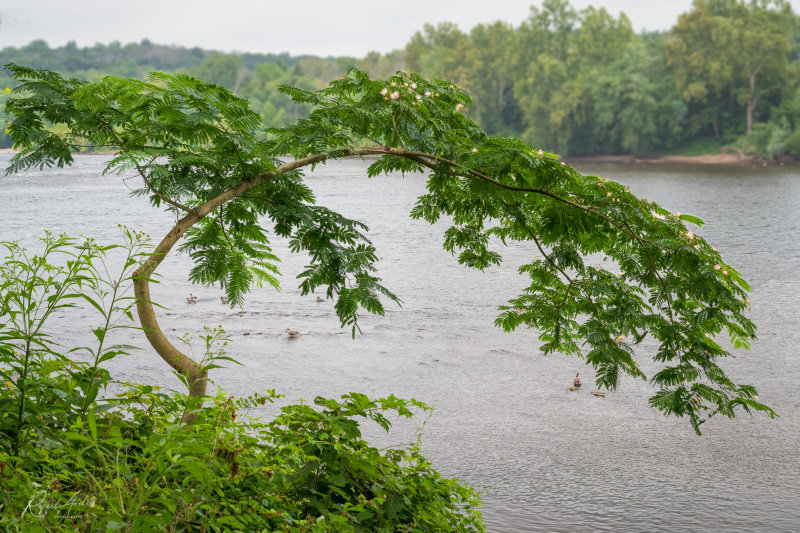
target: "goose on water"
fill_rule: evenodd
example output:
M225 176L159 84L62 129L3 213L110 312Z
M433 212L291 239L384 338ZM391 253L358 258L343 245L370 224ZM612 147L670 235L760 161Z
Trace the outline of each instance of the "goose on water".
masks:
M293 329L286 329L286 334L291 338L293 338L299 335L301 333L297 330Z

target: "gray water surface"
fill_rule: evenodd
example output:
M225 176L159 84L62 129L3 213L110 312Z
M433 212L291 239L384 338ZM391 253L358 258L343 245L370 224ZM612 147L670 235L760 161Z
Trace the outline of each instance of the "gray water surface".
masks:
M492 325L498 307L525 285L515 268L536 251L518 245L505 251L502 265L482 273L466 269L440 248L444 223L433 227L407 217L416 197L425 191L424 176L365 178L365 162L350 159L321 166L308 178L321 203L367 223L380 257L379 277L403 299L403 308L389 305L385 317L362 316L362 335L351 340L349 330L340 330L331 302L316 303L313 296L301 296L295 279L307 258L288 254L284 241L274 245L282 259L283 292L258 288L249 297L242 314L220 304L218 288L191 286L186 280L190 265L187 256L170 256L160 268L163 282L153 287L153 299L170 308L159 313L162 328L169 334L200 333L203 325L223 325L231 337L230 351L243 365L214 372L215 383L238 396L275 387L291 400L359 391L374 396L414 397L435 406L433 417L398 423L388 437L373 429L366 432L379 443L411 442L423 421L423 447L439 471L486 491L484 513L489 531L708 531L800 531L800 421L798 417L800 260L800 174L795 168L596 165L580 169L630 184L633 192L708 221L698 232L715 245L752 285L753 312L760 340L724 365L734 380L758 386L760 398L782 416L775 421L763 416L711 420L697 438L686 420L666 418L646 405L652 391L646 383L626 379L618 391L597 399L589 386L574 394L567 390L576 371L590 383L595 376L579 359L540 355L536 331L524 330L508 335ZM158 242L175 220L128 193L139 184L130 176L101 176L103 156L79 156L72 167L0 178L0 240L17 239L33 245L44 229L118 243L118 223L146 231ZM178 386L158 356L144 350L113 362L116 379ZM59 324L66 341L82 339L97 322L87 311ZM646 372L654 346L645 342L638 357ZM287 327L301 330L301 336L290 341L283 332ZM200 298L195 306L184 303L190 291ZM144 347L144 338L125 339ZM0 155L4 169L10 156Z

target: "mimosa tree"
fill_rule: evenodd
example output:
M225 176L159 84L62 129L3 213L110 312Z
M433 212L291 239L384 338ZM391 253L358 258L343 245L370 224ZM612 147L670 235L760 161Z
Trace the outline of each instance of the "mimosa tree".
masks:
M468 267L483 269L502 262L498 249L509 240L529 242L532 260L519 269L530 285L501 308L496 324L509 332L523 325L538 330L544 352L582 356L596 371L598 386L614 390L623 374L650 380L656 390L649 403L666 414L688 417L695 430L712 414L734 416L737 408L775 413L758 402L754 387L733 383L717 362L731 353L715 337L726 332L735 348L748 348L756 333L747 315L749 286L706 240L685 225L703 225L699 218L669 211L631 193L624 185L579 173L556 156L515 139L489 136L462 112L471 103L467 94L447 82L399 72L387 80L373 80L357 69L315 93L284 86L282 90L296 102L311 105L311 115L288 127L268 130L270 141L260 141L261 119L247 104L227 90L184 75L151 74L147 81L107 77L95 83L65 78L55 72L6 65L19 82L5 108L14 121L8 128L19 150L6 172L72 163L72 153L90 146L114 150L105 171L135 170L142 179L137 193L181 217L136 272L135 289L139 319L152 348L186 380L193 396L205 395L207 374L201 366L175 347L161 330L150 298L149 279L175 245L195 262L189 278L197 283L222 285L232 305L240 305L255 284L278 285L276 261L269 244L274 235L288 238L292 252L307 252L311 261L300 277L303 294L324 286L343 326L357 330L360 311L384 314L382 299L398 300L375 276L376 255L363 224L316 204L303 172L333 159L372 156L368 177L391 172L422 172L428 175L427 193L419 197L411 215L432 223L445 216L451 223L444 235L444 247ZM647 377L633 357L647 335L659 345L650 355L658 364L658 371ZM607 257L618 266L619 275L586 261L592 255Z

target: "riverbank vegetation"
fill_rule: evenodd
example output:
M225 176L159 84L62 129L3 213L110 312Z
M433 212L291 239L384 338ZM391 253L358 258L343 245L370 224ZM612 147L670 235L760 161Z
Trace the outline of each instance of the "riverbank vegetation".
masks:
M706 419L717 414L733 417L736 409L772 411L756 401L754 388L732 382L715 361L731 353L713 338L725 331L735 348L748 347L756 328L747 315L749 285L704 238L686 225L702 226L700 218L668 211L654 202L632 195L628 187L599 177L582 175L553 154L514 139L489 135L463 112L472 103L468 94L450 83L401 72L381 81L355 69L317 92L284 85L280 90L298 104L312 107L308 116L287 127L264 129L260 115L227 89L186 76L152 73L146 81L109 77L93 82L66 77L54 72L7 64L19 84L5 106L13 121L8 129L21 151L11 158L7 173L72 164L75 150L88 146L114 149L105 172L131 172L142 181L133 194L148 196L153 206L173 213L177 221L148 256L139 260L132 277L138 319L153 350L184 380L192 397L206 396L207 370L168 339L160 326L148 287L171 250L189 254L194 264L189 276L192 282L222 287L231 306L241 305L249 291L264 284L278 287L278 258L271 252L271 234L288 239L291 252L308 254L309 263L298 277L303 296L322 289L333 300L340 324L357 334L361 312L384 315L384 301L400 301L375 275L377 256L364 224L319 205L305 181L305 171L339 158L373 156L367 175L373 177L392 172L428 172L427 193L418 198L410 216L433 224L443 217L450 221L442 246L466 266L482 270L503 260L495 245L511 240L527 243L537 252L519 271L531 284L502 308L496 324L509 332L525 326L539 331L543 352L582 356L596 369L598 386L614 390L623 374L647 380L634 358L636 346L651 335L660 345L655 359L665 366L649 379L658 388L649 403L668 415L687 417L697 432ZM618 273L592 263L589 256L603 256ZM189 409L183 420L190 423L196 414Z
M448 220L442 247L466 267L482 270L502 262L501 246L512 240L530 248L529 262L518 268L528 285L501 307L495 324L507 332L529 327L537 332L542 352L579 356L594 368L597 387L614 391L624 376L649 382L655 390L648 403L665 415L685 418L697 434L708 418L758 412L776 414L759 401L755 387L732 381L718 363L755 339L755 326L749 318L748 284L698 232L704 221L633 195L625 185L577 172L555 154L516 139L488 134L465 113L474 103L468 93L449 82L401 72L379 80L356 68L317 91L284 85L278 91L306 110L301 118L283 128L265 127L262 115L228 89L182 74L151 73L145 80L109 76L93 82L9 63L5 66L17 82L6 103L10 133L19 152L10 159L7 174L70 164L79 149L110 150L105 172L133 174L140 183L134 192L175 217L176 223L153 248L144 247L138 234L125 232L124 274L112 280L99 275L106 248L49 237L43 255L31 259L14 243L0 272L0 367L5 384L0 395L0 479L9 489L0 496L7 528L25 531L43 516L52 527L107 530L268 530L445 531L482 529L475 492L437 474L416 448L378 451L362 440L355 420L370 419L388 429L387 411L406 416L426 405L389 396L375 401L356 393L283 408L280 415L266 422L248 418L246 411L275 400L273 392L239 400L207 391L212 371L227 358L218 349L225 334L213 329L201 338L203 350L180 349L162 330L148 287L172 249L191 256L191 282L222 287L231 306L241 305L250 291L265 284L278 287L278 261L269 244L275 236L288 239L290 252L307 254L308 264L298 278L302 295L325 291L342 326L357 334L361 312L384 315L384 302L400 301L376 276L377 253L364 224L317 204L305 172L335 159L369 156L368 178L396 172L427 173L427 191L417 199L410 216L431 223ZM148 385L113 386L107 363L132 348L109 344L118 317L135 320L143 335L187 391L168 395ZM97 342L75 350L57 345L57 330L40 327L74 300L81 300L100 313L100 326L92 331ZM648 377L636 361L641 356L653 359L657 369ZM71 522L73 503L90 523ZM63 256L63 263L53 264L47 254Z
M278 531L483 531L478 493L454 480L442 478L420 452L419 444L379 450L364 441L359 424L368 421L389 430L392 416L408 417L430 409L420 402L389 397L374 400L353 392L337 400L318 397L310 404L285 404L264 418L264 408L280 399L272 390L241 399L216 392L200 408L187 393L116 381L110 368L116 357L132 357L136 347L111 343L117 329L136 328L131 313L136 306L132 285L133 268L151 251L142 234L123 229L121 245L108 246L64 236L45 235L36 255L15 243L4 242L0 276L0 529L5 532ZM225 333L217 327L194 339L205 371L232 362L225 354ZM85 346L67 346L58 337L75 315L93 311L97 326L87 333ZM181 421L189 409L196 415L189 426ZM111 264L123 264L121 271L112 271Z
M411 37L404 49L385 54L374 52L363 58L294 56L287 54L223 54L210 51L157 45L148 41L78 48L74 43L54 49L41 41L0 51L0 63L13 62L65 72L73 76L95 80L104 75L143 78L151 70L184 73L224 86L246 99L269 127L283 127L305 116L308 111L277 90L284 83L305 90L319 89L354 65L382 78L400 69L455 82L469 93L473 102L467 113L491 134L515 137L561 155L670 153L688 155L723 151L755 155L767 159L800 156L800 26L787 1L699 0L665 32L635 33L626 15L615 16L599 6L577 11L567 0L546 0L517 25L490 21L465 31L452 24L427 25ZM9 76L0 79L1 86L14 86ZM11 139L0 138L0 148L10 146Z

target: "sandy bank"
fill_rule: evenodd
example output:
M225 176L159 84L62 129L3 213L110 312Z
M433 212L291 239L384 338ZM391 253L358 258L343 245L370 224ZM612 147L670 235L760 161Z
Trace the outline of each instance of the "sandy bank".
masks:
M571 164L590 163L616 163L620 164L633 163L656 164L714 164L733 165L772 164L798 164L797 160L791 157L784 157L774 161L763 160L755 156L732 153L720 153L716 154L707 154L691 156L683 155L650 155L646 156L624 155L611 155L567 156L562 159Z

